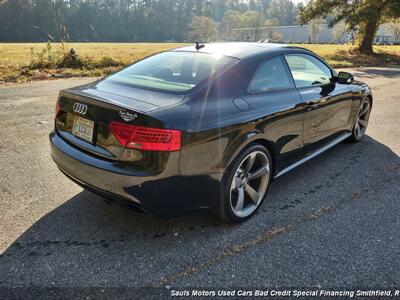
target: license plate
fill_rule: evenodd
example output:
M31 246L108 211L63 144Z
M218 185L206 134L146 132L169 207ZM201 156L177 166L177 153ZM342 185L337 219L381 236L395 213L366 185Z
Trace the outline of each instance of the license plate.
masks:
M90 120L78 116L74 116L73 126L72 130L72 134L78 137L91 143L92 143L93 140L94 122Z

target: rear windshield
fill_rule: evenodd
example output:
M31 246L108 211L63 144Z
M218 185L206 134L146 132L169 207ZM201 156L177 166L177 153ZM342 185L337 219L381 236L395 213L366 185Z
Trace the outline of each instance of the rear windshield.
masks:
M219 72L225 70L237 62L238 60L233 58L217 55L194 52L166 52L155 55L134 64L111 76L106 79L118 83L131 85L140 88L154 89L167 92L182 93L195 87L201 82L211 77L215 72Z

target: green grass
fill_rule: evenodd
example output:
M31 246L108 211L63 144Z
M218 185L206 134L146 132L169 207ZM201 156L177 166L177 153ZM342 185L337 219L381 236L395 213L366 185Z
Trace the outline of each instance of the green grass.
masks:
M29 43L12 44L0 43L0 82L19 82L44 79L56 75L85 76L102 76L110 73L151 54L186 45L177 43L75 43L61 44ZM336 67L383 66L400 65L400 46L374 46L375 55L371 56L351 54L351 45L302 44L298 46L310 49L323 57L332 65ZM71 48L75 49L78 60L69 60L68 53Z

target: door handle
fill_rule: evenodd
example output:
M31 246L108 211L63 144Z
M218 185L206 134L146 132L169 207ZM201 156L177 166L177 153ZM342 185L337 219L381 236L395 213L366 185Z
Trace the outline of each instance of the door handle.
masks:
M310 102L306 104L306 110L309 111L313 110L318 108L318 104L317 104L313 102Z

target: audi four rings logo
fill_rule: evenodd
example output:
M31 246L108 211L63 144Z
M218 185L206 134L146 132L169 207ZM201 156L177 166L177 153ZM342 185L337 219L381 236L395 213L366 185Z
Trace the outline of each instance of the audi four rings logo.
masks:
M77 102L75 103L74 103L73 107L73 111L76 113L82 114L82 115L86 114L86 113L88 109L87 105Z

